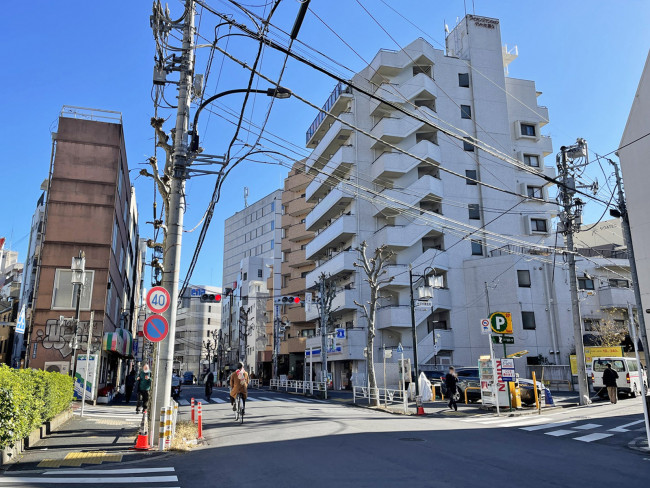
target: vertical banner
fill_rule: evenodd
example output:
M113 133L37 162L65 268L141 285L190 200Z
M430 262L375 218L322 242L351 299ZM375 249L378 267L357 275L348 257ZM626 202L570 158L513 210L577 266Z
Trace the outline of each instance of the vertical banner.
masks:
M77 367L74 380L74 398L80 401L83 395L83 385L85 380L86 394L86 399L93 401L97 399L97 391L98 375L97 366L99 362L99 354L91 354L88 361L86 354L79 354L77 358ZM87 363L89 371L86 371Z

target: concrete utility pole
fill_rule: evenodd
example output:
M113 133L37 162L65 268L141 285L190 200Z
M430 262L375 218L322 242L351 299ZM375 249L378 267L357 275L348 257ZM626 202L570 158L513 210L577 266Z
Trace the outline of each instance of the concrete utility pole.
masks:
M579 395L579 405L585 405L590 403L588 385L587 381L582 328L577 282L574 250L573 233L580 228L582 207L582 202L579 198L574 199L576 184L574 176L574 166L569 167L568 158L574 159L586 156L587 152L586 142L579 138L576 144L568 147L562 146L557 157L557 164L562 183L558 197L563 210L560 215L563 227L562 232L566 236L567 260L569 268L569 273L573 320L574 337L578 375Z
M280 316L280 305L276 304L274 306L274 312L275 314L273 324L273 339L272 362L272 379L278 379L278 365L279 343Z
M163 285L170 294L170 306L166 315L169 325L168 338L159 345L159 371L155 371L157 378L157 391L156 406L169 406L171 390L176 320L178 301L182 236L185 207L185 183L188 165L188 135L191 95L194 67L194 21L195 11L194 0L186 0L182 47L179 71L177 115L175 129L173 136L173 153L172 160L173 168L169 204L168 226L163 259L164 270L163 275ZM157 417L160 413L155 411L151 413Z
M321 348L321 355L322 365L321 369L322 378L326 385L324 389L327 389L328 370L327 360L328 338L327 321L328 323L328 312L325 305L326 300L325 279L324 273L320 278L319 287L319 294L320 292L319 301L320 306L319 308L320 316Z
M650 349L648 345L647 331L645 323L644 311L642 304L640 289L632 239L622 182L618 166L613 160L607 159L614 168L615 175L618 192L618 211L614 210L610 210L610 215L621 218L622 222L624 241L626 245L628 253L628 257L636 304L640 335L643 347L646 367L650 366Z

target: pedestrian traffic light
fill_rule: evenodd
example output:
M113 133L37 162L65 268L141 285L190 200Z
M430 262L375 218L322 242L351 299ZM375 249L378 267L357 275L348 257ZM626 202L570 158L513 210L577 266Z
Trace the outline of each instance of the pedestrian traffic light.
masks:
M274 300L274 304L279 305L280 305L300 304L301 300L300 297L296 296L283 296L279 297L275 297Z
M203 303L220 303L221 301L221 295L219 294L210 294L206 293L202 295L201 294L200 301Z

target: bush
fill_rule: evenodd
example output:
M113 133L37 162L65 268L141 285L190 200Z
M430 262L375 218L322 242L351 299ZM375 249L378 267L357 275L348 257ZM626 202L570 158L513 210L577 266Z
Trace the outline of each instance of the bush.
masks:
M11 446L17 441L27 436L44 422L50 420L69 407L73 392L73 383L71 377L58 373L27 369L14 370L5 365L0 365L0 448Z

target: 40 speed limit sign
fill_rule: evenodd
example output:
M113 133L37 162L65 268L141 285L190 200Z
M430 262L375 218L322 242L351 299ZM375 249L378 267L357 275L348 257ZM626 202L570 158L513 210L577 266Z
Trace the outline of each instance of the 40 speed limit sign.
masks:
M151 311L158 314L163 313L168 309L170 302L170 294L165 288L160 286L152 287L147 294L146 299L147 305Z

